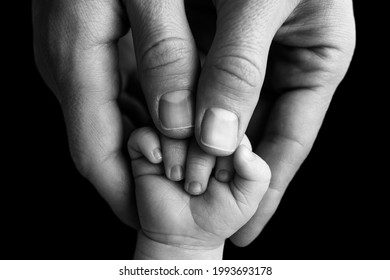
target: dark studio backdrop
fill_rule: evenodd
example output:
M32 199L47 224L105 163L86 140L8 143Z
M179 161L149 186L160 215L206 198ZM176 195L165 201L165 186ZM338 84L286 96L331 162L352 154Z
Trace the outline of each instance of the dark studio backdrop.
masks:
M357 26L357 47L349 72L337 91L312 151L290 185L276 214L256 241L246 248L237 248L228 242L225 251L225 259L390 259L389 205L388 160L384 144L389 123L384 116L386 80L381 77L389 68L379 69L387 55L378 49L383 45L384 33L378 37L376 19L362 1L355 1L355 11ZM64 122L59 104L40 78L34 63L32 45L31 10L27 2L14 8L19 10L18 19L6 25L4 60L2 78L2 154L0 201L0 259L131 259L135 241L135 232L120 223L90 184L77 173L69 154Z

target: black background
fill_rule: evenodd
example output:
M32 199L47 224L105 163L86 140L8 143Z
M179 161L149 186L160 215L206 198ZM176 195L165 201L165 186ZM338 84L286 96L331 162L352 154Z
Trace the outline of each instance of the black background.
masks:
M387 151L389 129L386 98L388 75L387 53L383 50L387 34L381 32L377 7L370 7L362 1L355 1L355 11L357 27L357 47L349 72L337 91L312 151L289 187L276 214L256 241L246 248L236 248L227 242L225 253L226 259L390 259L389 228L389 159ZM35 67L32 46L31 12L28 3L10 9L13 15L3 27L3 51L1 103L2 121L1 133L2 153L0 200L0 259L131 259L135 241L135 232L120 223L89 183L78 174L71 160L68 149L64 123L59 105L41 79Z

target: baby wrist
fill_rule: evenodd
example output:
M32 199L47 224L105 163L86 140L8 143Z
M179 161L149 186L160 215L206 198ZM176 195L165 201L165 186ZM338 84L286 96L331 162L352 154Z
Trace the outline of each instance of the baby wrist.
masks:
M137 243L134 255L134 259L144 260L151 259L167 259L165 260L173 259L178 260L193 259L197 259L201 260L206 259L222 259L224 243L219 246L215 248L203 248L183 246L179 244L166 244L155 241L149 238L140 230L138 232Z

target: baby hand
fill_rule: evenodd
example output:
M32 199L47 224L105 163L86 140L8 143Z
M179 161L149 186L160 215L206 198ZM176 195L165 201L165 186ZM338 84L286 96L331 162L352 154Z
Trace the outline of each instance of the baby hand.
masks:
M192 196L185 191L183 181L173 181L166 178L161 151L160 139L155 131L150 128L141 128L133 132L128 143L128 147L131 159L134 179L138 212L141 226L136 252L137 257L160 258L203 258L208 256L221 257L224 241L245 224L252 217L268 187L271 175L268 165L245 145L241 145L230 159L234 174L228 182L220 182L211 175L208 181L207 189L202 195ZM196 152L203 153L198 148ZM207 252L214 252L208 255Z

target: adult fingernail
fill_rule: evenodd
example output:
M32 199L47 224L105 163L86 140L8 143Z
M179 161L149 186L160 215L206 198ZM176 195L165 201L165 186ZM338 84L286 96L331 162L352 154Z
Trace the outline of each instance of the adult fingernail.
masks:
M191 194L196 195L200 194L202 191L202 187L201 183L194 181L192 182L190 182L187 187L187 191Z
M186 90L187 91L180 91L167 93L162 96L159 102L159 116L162 127L167 130L182 129L193 127L193 106L192 101L191 92Z
M170 173L170 179L174 181L179 181L183 179L183 169L180 165L176 165L172 167Z
M238 123L238 119L236 114L221 108L211 108L206 111L202 122L201 135L201 143L206 146L212 148L233 153L236 148L237 144Z

